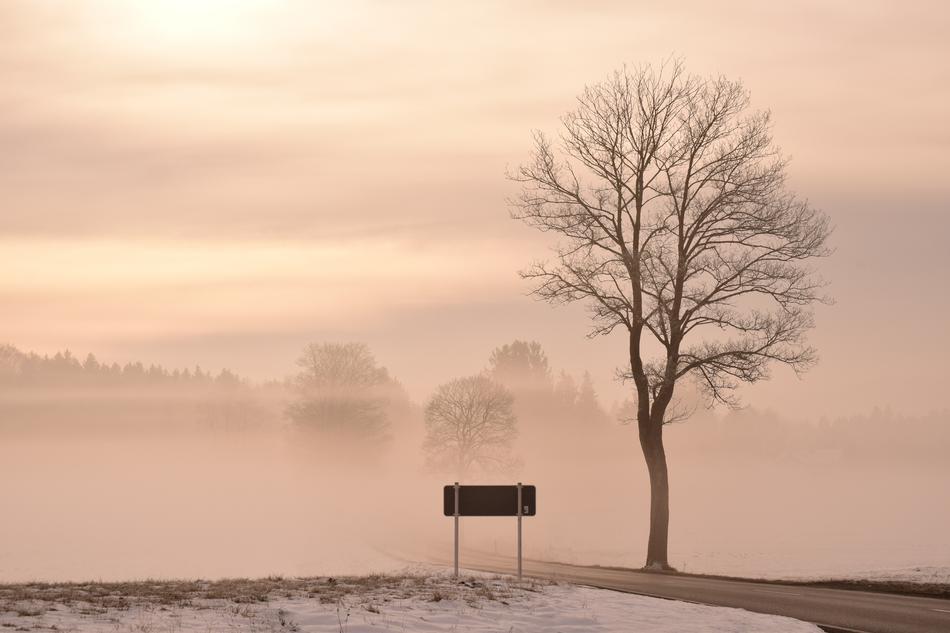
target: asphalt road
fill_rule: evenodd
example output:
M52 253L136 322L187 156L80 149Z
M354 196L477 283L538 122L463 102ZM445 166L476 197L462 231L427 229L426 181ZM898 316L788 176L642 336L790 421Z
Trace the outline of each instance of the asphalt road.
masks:
M556 579L579 584L658 597L688 601L711 605L740 608L755 612L787 616L814 623L828 631L853 631L871 633L950 633L950 600L860 591L709 578L581 566L530 560L524 562L524 574L531 577ZM516 568L514 559L468 552L463 554L461 564L463 568L512 574Z

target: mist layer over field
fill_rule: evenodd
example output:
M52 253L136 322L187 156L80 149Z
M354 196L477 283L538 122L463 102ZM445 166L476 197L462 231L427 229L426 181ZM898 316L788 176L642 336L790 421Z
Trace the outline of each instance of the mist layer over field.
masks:
M417 405L393 425L389 446L380 452L324 443L283 420L277 398L263 398L257 419L235 423L165 420L163 424L132 418L122 424L70 420L69 399L62 400L62 417L28 424L6 421L0 429L0 581L211 577L361 573L400 568L406 559L451 559L451 519L441 516L441 486L453 477L427 472L421 453L423 426ZM940 456L947 439L899 446L887 429L935 428L941 418L901 421L884 412L853 421L860 434L850 437L844 420L822 428L782 421L772 414L750 411L723 417L704 416L668 429L672 484L671 562L684 571L775 576L836 574L924 565L950 565L950 509L944 501L950 468ZM648 488L634 429L607 418L540 425L526 416L515 450L523 462L519 473L477 477L466 483L531 483L538 486L538 516L524 520L527 556L572 562L641 566L647 526ZM515 551L515 520L503 518L462 520L462 547L502 553ZM54 401L48 393L42 408Z

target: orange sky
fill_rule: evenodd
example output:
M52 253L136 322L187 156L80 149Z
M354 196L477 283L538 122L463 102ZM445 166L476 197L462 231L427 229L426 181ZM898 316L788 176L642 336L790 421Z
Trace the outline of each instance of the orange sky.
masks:
M814 339L823 363L801 382L781 371L771 383L745 391L746 401L807 417L865 410L877 404L915 412L944 407L941 360L950 354L950 338L945 327L950 146L950 56L948 12L941 2L788 3L346 2L290 0L117 0L85 1L4 0L0 14L0 340L46 353L63 347L113 360L231 368L254 377L277 377L292 371L295 352L311 339L363 339L420 400L441 380L481 369L491 348L515 337L539 339L557 367L591 370L608 402L621 394L612 372L623 360L622 340L587 341L583 310L549 308L528 299L515 271L544 254L545 239L507 218L505 168L526 159L533 127L552 131L580 89L620 65L683 56L691 71L743 79L758 106L774 110L776 140L792 158L791 185L829 213L837 227L835 257L822 263L838 305L820 309Z

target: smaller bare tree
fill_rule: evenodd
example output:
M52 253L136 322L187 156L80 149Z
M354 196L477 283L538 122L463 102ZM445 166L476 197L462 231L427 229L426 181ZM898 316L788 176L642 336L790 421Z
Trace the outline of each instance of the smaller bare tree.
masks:
M477 471L488 472L503 472L517 466L517 460L511 455L511 444L517 434L515 416L513 412L513 397L509 391L486 376L481 375L457 379L440 386L425 407L425 421L427 433L424 445L428 465L433 471L454 473L460 481Z

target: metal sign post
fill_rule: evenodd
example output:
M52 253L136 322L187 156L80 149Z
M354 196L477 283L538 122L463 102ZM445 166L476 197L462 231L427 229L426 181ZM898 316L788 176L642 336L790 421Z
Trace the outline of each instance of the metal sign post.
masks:
M522 483L518 481L517 488L517 502L518 506L517 513L517 563L518 581L522 581L522 518L523 514L522 495Z
M459 488L459 483L455 481L454 488L454 576L458 579L459 571Z
M520 482L516 485L469 485L461 486L456 482L452 485L446 485L443 489L443 514L454 518L454 576L459 577L459 520L461 516L517 516L517 567L518 581L522 579L523 566L522 559L522 521L524 516L536 516L536 488L532 485L524 485Z

